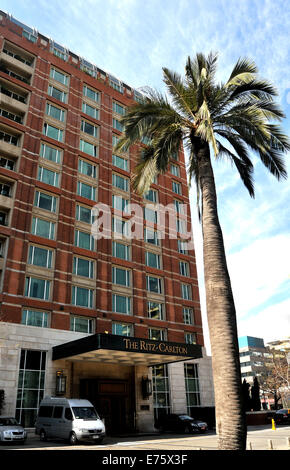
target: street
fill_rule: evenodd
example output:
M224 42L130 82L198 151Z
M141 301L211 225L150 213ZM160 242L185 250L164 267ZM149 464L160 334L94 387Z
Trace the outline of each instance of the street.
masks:
M97 445L89 443L82 443L72 446L63 441L51 440L45 442L41 442L38 436L30 435L24 445L20 444L2 444L0 450L43 450L47 451L52 450L63 451L61 450L110 451L118 451L125 450L130 451L137 450L146 451L151 450L156 451L160 450L175 451L180 451L187 450L191 451L204 450L208 451L212 450L217 451L217 437L214 432L210 431L203 435L190 435L169 433L163 434L125 437L106 437L102 444ZM279 426L273 431L270 424L264 426L248 426L247 443L247 450L271 450L271 446L275 450L290 450L290 426Z

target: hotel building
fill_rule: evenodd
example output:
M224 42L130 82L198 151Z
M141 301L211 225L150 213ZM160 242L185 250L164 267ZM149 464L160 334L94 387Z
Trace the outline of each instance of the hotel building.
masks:
M113 148L122 134L120 118L129 106L143 98L141 93L4 12L0 12L0 317L0 388L5 394L3 414L14 415L26 428L33 428L40 401L46 395L60 395L90 399L105 419L108 432L154 430L154 420L161 412L192 412L193 407L212 403L212 398L202 398L211 393L210 364L203 357L203 338L195 255L182 240L182 233L191 227L190 216L186 223L182 220L181 203L190 206L183 150L173 155L168 172L156 178L145 198L138 197L130 188L130 174L136 163L138 147L134 145L127 153L116 153ZM177 238L159 238L155 206L174 204L177 221ZM112 237L95 239L90 232L96 216L93 207L100 203L110 207L112 214ZM130 216L125 209L128 202L144 207L144 238L131 240L125 236ZM200 367L200 361L206 361L206 370Z

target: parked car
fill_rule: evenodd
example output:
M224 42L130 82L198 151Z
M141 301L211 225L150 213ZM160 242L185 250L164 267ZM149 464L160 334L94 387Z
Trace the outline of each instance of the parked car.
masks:
M203 421L195 419L185 414L169 414L163 416L158 420L155 427L161 431L159 432L170 431L188 433L203 433L207 431L208 427L207 423Z
M276 424L290 424L290 409L280 409L274 413L273 418Z
M0 442L17 442L24 443L27 437L27 433L21 425L17 421L14 417L8 416L0 416Z

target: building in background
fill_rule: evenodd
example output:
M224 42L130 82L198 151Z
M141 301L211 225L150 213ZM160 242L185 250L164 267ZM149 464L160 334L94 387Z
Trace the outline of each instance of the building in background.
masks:
M56 394L90 399L105 419L108 431L145 431L154 429L154 418L168 411L193 413L196 407L213 405L211 365L203 350L203 337L195 254L182 239L182 234L191 228L191 219L182 220L181 203L190 207L183 150L172 156L169 172L157 178L143 199L130 191L130 176L136 162L137 146L126 153L115 153L113 148L122 134L120 119L129 105L144 98L139 92L4 12L0 13L0 307L0 387L5 393L4 413L13 414L26 427L33 427L37 409L43 396ZM178 230L176 239L158 238L156 203L174 204ZM103 203L111 208L112 237L95 240L91 233L95 203ZM145 215L144 239L125 238L129 216L124 210L128 202L140 205Z
M269 359L269 354L267 349L262 338L258 338L249 336L245 336L238 338L241 370L242 381L244 378L248 383L252 385L255 377L259 378L259 374L260 375L265 363Z

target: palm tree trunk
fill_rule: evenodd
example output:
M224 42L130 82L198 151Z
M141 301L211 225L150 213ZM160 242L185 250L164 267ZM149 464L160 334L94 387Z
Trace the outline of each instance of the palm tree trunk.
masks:
M236 314L230 279L227 267L223 238L218 216L216 191L213 171L211 163L209 145L197 137L192 137L192 143L196 151L202 199L202 220L204 269L207 313L211 345L215 396L216 416L216 427L219 440L218 443L219 449L240 450L246 450L246 431L245 414L243 408L240 365L237 333Z

